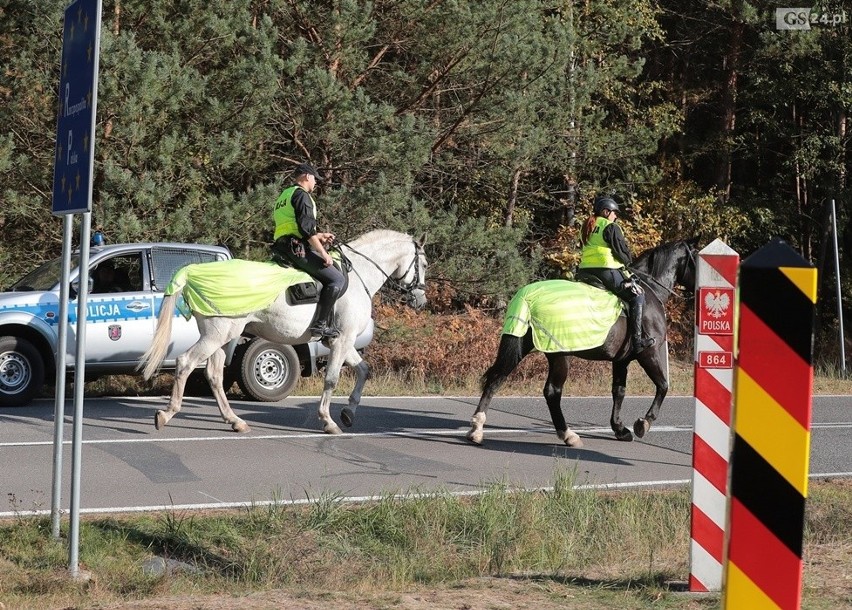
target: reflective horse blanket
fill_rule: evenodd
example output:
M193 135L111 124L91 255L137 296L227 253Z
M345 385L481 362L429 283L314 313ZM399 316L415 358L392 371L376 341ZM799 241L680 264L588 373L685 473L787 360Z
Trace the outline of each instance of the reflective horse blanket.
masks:
M303 282L312 282L310 275L297 269L282 267L272 262L259 262L237 259L187 265L175 273L165 290L167 296L181 290L184 303L177 306L187 318L190 314L183 305L192 311L208 316L240 316L266 308L289 286Z
M581 282L556 279L532 283L520 289L509 302L502 332L522 338L531 326L534 346L537 351L547 353L579 351L596 347L603 344L610 330L623 310L623 303L612 293Z

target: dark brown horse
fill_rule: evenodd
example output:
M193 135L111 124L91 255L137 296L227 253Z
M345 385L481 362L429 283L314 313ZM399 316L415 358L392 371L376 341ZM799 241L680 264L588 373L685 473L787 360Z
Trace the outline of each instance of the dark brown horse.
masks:
M692 293L695 284L696 240L667 243L645 252L631 265L631 271L639 277L646 294L643 322L645 334L656 338L656 344L637 354L633 355L626 319L620 315L609 330L604 342L596 347L573 352L557 351L545 354L549 365L544 394L557 434L569 447L582 448L581 438L567 426L561 407L562 390L568 375L568 356L575 356L583 359L612 362L612 387L613 407L611 417L611 426L617 439L630 442L634 435L622 424L620 412L625 395L628 366L633 360L637 361L655 385L656 391L652 404L644 418L637 419L632 430L637 437L643 437L657 418L662 403L668 390L665 304L677 283ZM497 390L525 356L535 349L531 326L522 337L503 333L494 364L484 374L482 380L483 393L471 420L472 426L466 437L473 443L481 444L488 406Z

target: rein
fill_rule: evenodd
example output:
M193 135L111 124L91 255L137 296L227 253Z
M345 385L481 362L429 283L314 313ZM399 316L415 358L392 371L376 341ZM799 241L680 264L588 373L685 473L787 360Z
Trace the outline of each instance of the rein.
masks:
M392 287L400 291L405 297L411 297L414 290L425 290L426 286L420 275L420 268L418 264L419 257L424 254L424 250L417 242L412 240L415 250L415 255L402 276L404 278L413 267L414 269L414 277L411 282L404 283L388 274L372 259L354 248L348 242L336 242L336 246L344 246L354 253L362 257L371 263L386 279L390 283ZM368 295L370 294L363 279L352 265L352 270L361 282Z
M640 271L632 267L628 267L629 270L634 273L655 293L655 288L650 284L654 284L670 295L680 300L687 301L694 298L694 294L690 296L684 296L665 285L648 272ZM687 253L697 273L697 263L693 249L687 245Z

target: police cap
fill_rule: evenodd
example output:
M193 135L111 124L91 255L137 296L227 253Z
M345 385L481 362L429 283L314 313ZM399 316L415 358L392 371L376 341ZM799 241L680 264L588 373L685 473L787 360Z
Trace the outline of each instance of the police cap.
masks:
M321 181L322 178L315 168L311 165L307 163L301 163L296 166L294 173L297 176L308 174L313 175L317 181Z

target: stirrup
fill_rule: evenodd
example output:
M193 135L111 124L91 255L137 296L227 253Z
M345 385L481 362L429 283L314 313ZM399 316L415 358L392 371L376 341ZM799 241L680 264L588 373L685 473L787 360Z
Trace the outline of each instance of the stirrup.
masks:
M312 340L317 341L323 339L337 338L340 333L339 329L334 326L328 325L324 323L320 323L308 328L312 335Z

